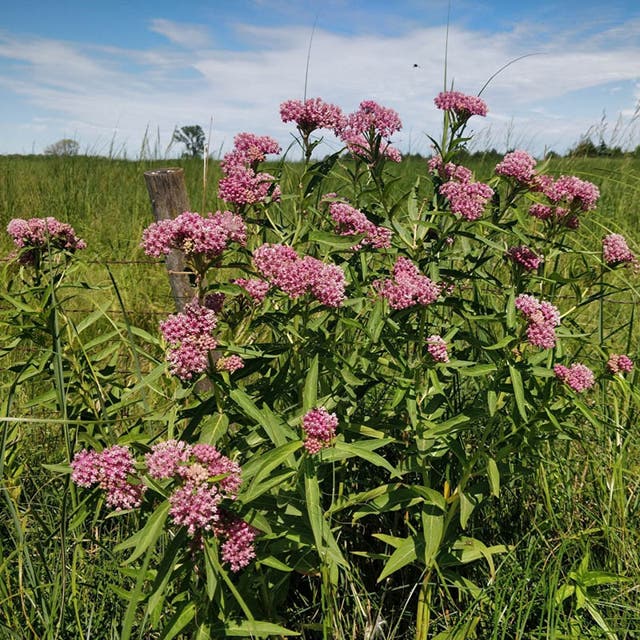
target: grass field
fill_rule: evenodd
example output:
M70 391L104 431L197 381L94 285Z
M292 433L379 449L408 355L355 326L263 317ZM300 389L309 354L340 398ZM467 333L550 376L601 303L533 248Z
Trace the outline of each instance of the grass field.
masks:
M109 441L138 442L156 433L179 433L181 420L190 426L216 410L211 402L190 403L181 384L166 376L157 326L174 309L163 261L147 257L140 247L142 232L153 220L142 173L168 163L83 157L4 157L0 157L0 228L12 219L51 216L71 224L88 245L73 273L76 284L48 303L66 308L66 334L57 331L46 307L17 309L6 295L0 302L0 329L13 336L19 314L32 346L0 345L3 421L0 448L3 499L0 522L0 638L105 638L123 638L123 626L136 638L197 637L157 632L160 620L183 610L178 591L168 591L166 611L150 607L146 618L122 595L142 587L138 574L113 548L136 530L136 514L99 520L100 505L82 497L55 465L64 464L78 446L76 427L83 426L82 446ZM468 535L509 547L509 552L496 556L492 575L472 566L451 583L441 574L429 602L434 640L640 639L640 395L637 371L608 396L604 386L582 403L577 417L565 418L580 435L539 441L535 456L503 460L514 476L469 522ZM380 585L371 582L374 553L354 543L349 551L372 554L343 579L333 605L334 627L343 629L341 638L396 639L416 637L416 623L412 615L421 571L397 572ZM595 211L585 214L575 239L575 264L599 252L604 234L624 233L637 256L640 252L640 159L555 158L545 170L555 176L572 174L598 185L602 196ZM612 273L610 305L598 318L591 306L575 316L575 325L591 336L599 335L637 360L640 355L637 320L638 277L629 270ZM306 639L323 637L319 620L320 573L296 571L285 604L269 600L270 582L264 581L265 599ZM215 197L220 166L211 162L204 193L201 161L177 159L169 165L183 167L192 210L215 211L224 207ZM390 200L398 199L427 175L426 160L412 158L390 168L397 177ZM283 193L294 193L303 166L267 164L264 169L279 177ZM479 180L491 178L496 159L476 157L471 166ZM592 358L601 346L593 339L577 353ZM0 234L0 256L13 250L9 236ZM323 185L324 192L340 191L341 183L330 176ZM380 516L397 525L402 511L392 510ZM363 545L369 525L358 524L357 543ZM255 432L246 441L260 453L262 441ZM16 293L7 269L1 290ZM286 371L283 377L304 379L308 372ZM282 208L295 211L296 201L283 199ZM351 470L345 471L340 490L349 485ZM375 481L375 470L368 469L365 481ZM276 394L283 408L291 400ZM232 433L229 444L242 442ZM270 571L268 562L256 574ZM474 436L464 446L477 446ZM514 399L513 412L522 406ZM53 347L45 342L53 334Z

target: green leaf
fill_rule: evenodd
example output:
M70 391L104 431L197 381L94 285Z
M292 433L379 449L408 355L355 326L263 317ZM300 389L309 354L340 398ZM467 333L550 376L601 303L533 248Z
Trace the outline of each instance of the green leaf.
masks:
M24 312L28 314L34 314L39 313L39 309L28 305L19 299L14 297L3 291L0 291L0 297L4 298L13 307L19 309Z
M148 550L153 548L163 531L165 522L169 512L170 506L169 501L165 499L156 509L143 528L130 537L114 547L114 551L120 551L135 546L134 551L124 563L127 564L133 562Z
M512 344L516 339L512 336L505 336L496 343L492 345L482 347L487 351L498 350L506 347Z
M296 471L292 470L288 471L281 471L277 473L272 473L262 481L261 477L256 476L251 484L238 498L245 505L249 504L265 493L276 487L282 487L286 481L296 475Z
M304 444L299 440L295 441L289 442L259 455L251 457L248 462L242 466L242 475L244 483L253 478L257 483L265 477L269 475L272 471L280 465L291 455L301 448Z
M318 481L312 459L306 458L304 466L305 501L306 503L307 513L312 531L317 551L321 554L324 548L323 531L323 514L320 499L320 490Z
M171 542L167 547L157 571L155 579L151 589L147 606L147 611L150 615L159 614L164 600L167 587L176 565L181 559L180 551L185 545L185 541L184 536L178 535Z
M244 411L246 416L252 419L262 426L270 439L276 447L280 446L286 443L288 439L295 439L296 435L291 428L275 415L271 411L265 404L260 410L254 402L245 392L240 389L233 389L229 394L233 401Z
M416 541L413 537L409 537L395 550L389 558L377 580L378 583L396 571L413 562L417 559Z
M372 536L391 546L395 548L399 548L401 546L405 543L406 539L386 534L374 533Z
M492 458L487 458L487 472L490 488L491 494L496 497L499 497L500 489L500 476L498 468L496 461Z
M264 565L280 571L286 572L288 573L293 571L294 569L273 556L268 556L266 557L262 557L258 560L257 564Z
M313 358L306 377L303 392L303 410L305 413L316 407L317 403L318 368L319 370L318 353Z
M425 565L428 569L434 564L441 546L445 529L445 516L428 512L424 507L421 513L422 527L422 535L424 542L424 547L423 556Z
M394 477L398 478L402 475L383 457L367 448L365 444L361 442L348 443L337 441L334 446L335 451L339 454L344 454L346 459L353 457L358 457L369 462L374 465L385 469Z
M163 630L160 640L171 640L177 636L193 619L196 613L196 604L193 602L185 602L180 605L175 613L169 621L167 625Z
M522 379L519 369L509 363L509 367L511 382L518 410L523 420L527 421L527 415L526 404Z
M457 561L461 564L467 564L484 558L488 563L491 577L495 574L495 569L493 561L493 555L504 553L508 551L507 547L503 545L496 545L489 547L477 539L463 536L456 541L452 546L452 550L456 552Z
M393 490L394 485L385 484L370 490L357 493L348 497L342 502L333 505L327 512L329 515L358 504L364 504L376 498L387 494Z
M249 620L238 623L230 623L221 628L216 629L220 635L214 637L224 637L223 634L230 637L257 637L264 638L272 635L289 636L297 636L301 634L271 622L252 620Z
M464 366L460 366L461 361L451 361L448 365L448 367L458 369L461 375L471 377L485 376L495 372L497 369L496 365L492 364L484 364L468 366L463 362Z
M330 246L335 249L347 250L358 243L358 236L341 236L334 233L327 232L316 230L314 230L309 233L309 241Z

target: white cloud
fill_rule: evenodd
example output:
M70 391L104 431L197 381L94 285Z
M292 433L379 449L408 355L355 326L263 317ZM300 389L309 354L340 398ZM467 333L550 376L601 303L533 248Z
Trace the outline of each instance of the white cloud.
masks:
M164 36L171 42L185 48L190 49L207 48L211 43L210 35L206 26L187 23L181 23L159 18L151 20L150 26L150 30Z
M244 51L205 48L209 35L199 26L155 20L151 27L176 44L194 46L193 50L161 49L140 50L84 46L52 40L17 38L0 34L0 57L19 67L19 73L12 72L6 64L0 72L0 85L10 94L18 95L42 116L51 117L45 130L32 129L41 148L73 129L84 147L99 149L109 145L116 127L119 140L135 155L146 129L158 130L166 144L175 125L201 123L206 130L211 116L214 120L213 150L225 142L228 149L235 133L245 130L277 137L285 147L290 141L290 127L279 122L278 109L281 100L303 97L310 29L306 27L261 27L236 24L236 31L253 49ZM514 140L536 152L548 145L560 150L571 144L598 119L604 107L614 120L621 111L633 112L638 98L640 69L640 44L625 37L619 44L600 35L572 42L561 34L552 38L529 25L500 33L481 32L453 26L449 34L448 81L461 91L474 94L501 66L523 54L536 53L511 65L495 77L483 94L490 107L489 118L472 123L496 147L512 146ZM308 97L320 96L350 111L363 99L373 99L398 111L405 126L399 137L399 147L425 153L430 149L424 133L436 133L442 115L433 108L433 98L443 87L445 27L413 29L397 36L347 35L316 28L313 40L308 79ZM0 136L6 146L0 152L14 151L32 142L19 142L17 129ZM623 90L599 92L597 102L584 102L589 91L611 83Z

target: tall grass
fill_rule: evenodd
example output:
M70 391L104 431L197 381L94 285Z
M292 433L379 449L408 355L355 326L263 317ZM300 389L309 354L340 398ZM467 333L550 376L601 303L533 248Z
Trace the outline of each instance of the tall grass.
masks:
M152 220L142 173L165 163L88 158L0 157L0 227L13 218L53 215L74 225L91 249L75 270L76 284L58 290L54 296L34 283L23 289L10 282L14 275L4 271L5 298L0 299L0 328L18 342L0 345L2 360L0 464L2 471L0 514L0 638L119 638L124 618L133 637L156 638L134 605L127 607L121 596L141 586L143 579L113 549L141 525L136 513L98 523L99 496L80 497L68 481L52 472L79 446L172 434L186 394L180 386L164 378L161 348L155 334L158 320L172 310L164 265L149 260L138 247L142 231ZM467 535L508 546L490 577L476 566L463 570L458 587L440 579L430 594L431 626L436 640L490 639L595 638L640 639L640 449L638 371L602 391L597 404L584 405L566 432L574 434L542 448L536 460L509 459L506 466L529 465L528 473L501 488L500 497L487 498L491 507L470 517ZM415 636L414 604L421 573L411 567L386 579L380 588L371 587L380 568L373 565L374 546L348 550L370 556L356 571L340 574L331 592L332 625L341 638L400 639ZM586 255L599 251L601 236L610 231L625 233L636 249L640 238L640 162L628 159L552 159L548 173L573 174L596 183L603 194L597 212L588 215L577 236L578 249ZM606 310L576 314L576 325L594 338L585 358L601 357L603 347L638 353L637 296L630 297L626 275L612 274ZM263 607L284 608L291 625L299 621L303 637L319 638L322 591L312 571L295 575L288 590L281 584L263 582ZM202 189L202 164L182 159L171 163L184 166L192 208L220 209L220 203ZM400 200L425 173L424 160L412 158L391 169L398 178L388 199ZM294 192L305 167L292 163L267 169L282 174L283 192ZM186 410L188 430L206 423L214 405L194 402ZM476 158L472 167L480 180L492 174L495 158ZM345 484L363 482L371 478L345 476L330 489L339 496ZM298 401L280 389L273 392L282 407ZM296 215L295 204L284 201L280 213L283 220ZM181 606L168 598L162 616L168 620ZM340 191L344 184L330 176L323 185L326 191ZM218 163L210 163L210 185L219 177ZM0 234L0 253L12 251L8 239ZM145 563L161 559L167 546L146 557ZM79 443L74 425L86 425ZM580 255L567 269L582 268Z

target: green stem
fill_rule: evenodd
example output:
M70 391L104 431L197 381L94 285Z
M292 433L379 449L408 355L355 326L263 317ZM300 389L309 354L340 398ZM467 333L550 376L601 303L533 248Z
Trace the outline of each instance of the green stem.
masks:
M432 586L430 581L431 571L427 571L421 585L418 600L416 622L416 629L415 640L427 640L430 624L430 619L432 592Z

